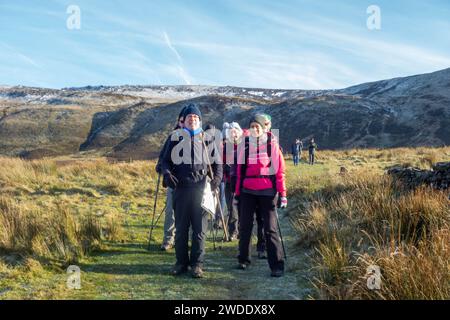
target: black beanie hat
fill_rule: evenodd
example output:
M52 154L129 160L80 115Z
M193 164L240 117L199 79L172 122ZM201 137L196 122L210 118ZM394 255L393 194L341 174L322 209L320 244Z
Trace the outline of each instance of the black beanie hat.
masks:
M177 121L178 120L181 118L183 118L184 121L185 115L186 106L184 107L183 107L179 114Z
M251 123L255 122L261 125L261 126L264 130L265 126L266 119L263 115L259 114L255 114L257 115L254 115L250 118L249 127L251 126Z
M198 107L193 104L189 104L189 105L185 107L184 114L184 118L186 118L186 116L190 114L194 114L198 116L199 116L200 120L202 119L202 116L200 111Z

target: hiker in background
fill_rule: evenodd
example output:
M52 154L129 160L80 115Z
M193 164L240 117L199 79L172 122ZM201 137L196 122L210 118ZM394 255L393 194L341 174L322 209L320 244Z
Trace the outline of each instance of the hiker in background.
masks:
M291 153L293 157L293 160L294 166L298 166L299 162L300 144L299 138L298 140L297 138L295 142L291 147Z
M190 265L193 278L203 278L203 269L205 250L205 243L208 224L208 216L203 211L201 206L204 188L207 175L211 178L211 187L214 193L218 188L222 179L222 165L210 159L212 173L209 169L208 161L204 158L209 158L208 151L204 147L204 136L201 124L202 114L195 105L191 104L186 107L184 114L184 126L182 130L183 135L179 139L173 136L164 154L161 165L165 183L174 190L173 198L174 204L176 230L175 235L175 243L176 263L172 271L172 275L179 275L188 271ZM192 239L190 257L188 252L189 244L189 226L192 226ZM190 154L183 156L185 148ZM178 155L180 159L172 158Z
M222 229L221 211L219 207L219 202L217 205L216 214L215 214L213 227L216 229ZM219 187L219 193L220 205L222 209L225 208L226 203L225 192L225 188L223 180L222 180ZM212 124L208 124L205 128L205 134L209 137L205 138L209 141L210 140L214 140L215 138L216 127Z
M299 141L299 163L300 163L302 158L303 144L302 140L299 138L296 139Z
M314 141L314 138L312 138L308 147L309 153L309 163L310 165L314 165L315 161L315 156L316 150L318 146L317 145Z
M166 186L163 182L163 187L167 187L166 196L166 204L164 226L164 231L163 242L161 246L161 251L167 251L173 248L175 236L175 220L173 206L173 189ZM172 134L180 135L177 130L182 129L184 124L184 114L185 108L183 108L178 117L177 123L175 127L173 132L169 135L164 144L159 155L158 161L156 166L156 170L158 174L162 174L161 165L162 158L170 142Z
M245 137L244 150L239 151L238 160L236 189L234 202L240 206L239 239L238 269L246 269L250 263L251 237L255 212L259 211L262 216L268 252L268 259L272 277L281 277L284 273L284 261L281 241L278 235L276 209L278 193L281 197L281 207L285 208L287 204L285 180L285 166L284 159L277 141L270 132L264 130L266 118L260 115L254 115L250 121L250 137Z
M237 206L233 206L232 201L237 179L236 173L237 161L237 149L242 140L243 131L237 122L228 123L226 121L223 126L223 172L224 176L226 200L228 212L228 232L230 236L229 240L234 242L238 237L238 230L239 212Z

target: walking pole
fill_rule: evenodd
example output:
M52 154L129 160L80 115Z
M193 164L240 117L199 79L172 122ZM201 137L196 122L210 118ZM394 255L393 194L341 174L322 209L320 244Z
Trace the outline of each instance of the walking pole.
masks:
M212 219L210 220L209 221L209 233L210 239L212 236L213 242L213 246L215 252L216 249L216 237L214 235L214 229L213 231L214 227L213 225L214 223Z
M155 228L158 224L159 220L160 219L162 215L165 211L167 207L167 204L165 204L165 205L158 216L154 224Z
M287 261L287 256L284 242L280 226L278 213L276 209L276 216L278 229L280 236L281 241L284 255L285 260Z
M214 232L214 222L211 218L211 227L210 231L211 229L210 233L212 234L213 242L213 249L215 252L216 248L216 236Z
M220 202L220 198L217 191L216 190L215 194L217 198L220 214L220 216L224 232L224 240L227 241L229 240L228 230L228 226L226 222L225 221L222 208Z
M224 233L225 241L228 241L229 239L228 232L227 228L228 229L227 225L225 222L219 196L217 190L214 193L215 197L216 196L219 208L222 225L224 229ZM206 151L207 164L212 178L213 175L213 172L211 164L209 159L209 155L207 151L207 149L203 138L202 136L202 140L203 146Z
M230 192L229 202L228 200L229 205L230 203L230 208L228 208L228 204L227 205L228 214L227 219L227 228L229 225L231 217L232 219L233 206L233 202L234 194ZM236 230L233 231L236 233ZM226 189L226 184L225 187Z
M159 187L160 183L161 173L158 173L158 177L157 181L156 192L154 202L153 211L152 220L150 228L148 246L148 250L150 250L150 248L152 237L152 233L155 226L154 222L156 211L157 200L159 191Z

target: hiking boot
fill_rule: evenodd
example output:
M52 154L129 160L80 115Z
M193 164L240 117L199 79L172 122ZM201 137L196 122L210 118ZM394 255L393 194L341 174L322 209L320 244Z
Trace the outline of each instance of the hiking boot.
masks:
M258 259L266 259L267 257L265 251L258 251L257 256L258 254Z
M247 263L238 263L237 269L244 270L246 270L248 268L249 264Z
M284 270L278 269L274 269L273 271L272 269L271 276L272 277L282 277L284 274Z
M161 251L167 251L173 248L173 244L167 243L163 244L161 246Z
M172 275L177 276L186 273L188 270L187 266L183 265L180 265L176 264L172 270Z
M195 278L203 278L204 274L204 273L201 267L199 266L194 266L192 270L192 277Z

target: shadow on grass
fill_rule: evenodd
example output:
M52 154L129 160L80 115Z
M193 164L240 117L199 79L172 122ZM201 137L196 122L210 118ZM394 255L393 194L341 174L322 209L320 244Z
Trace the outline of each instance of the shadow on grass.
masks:
M109 264L102 264L84 265L82 264L78 266L85 272L106 274L123 275L169 275L172 265L171 263L147 264L143 263L139 264L115 264L113 263Z

